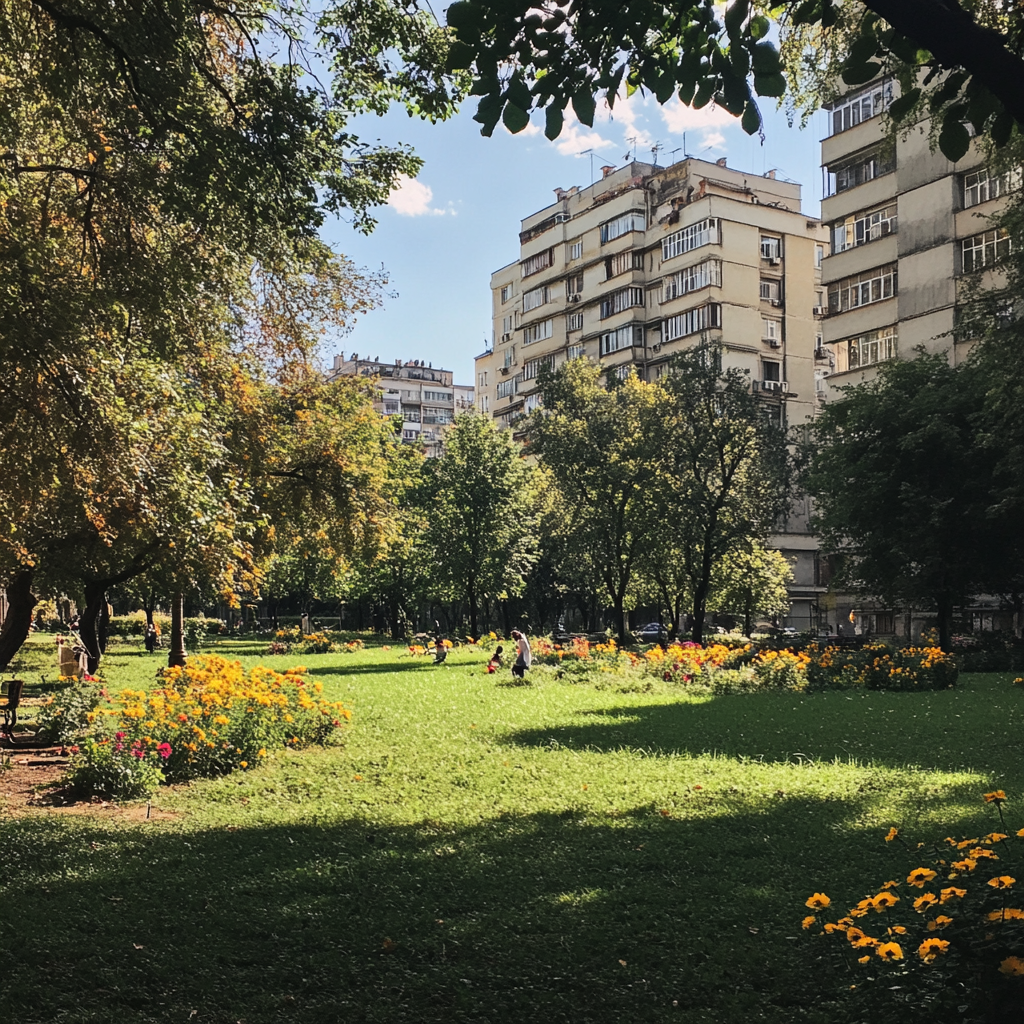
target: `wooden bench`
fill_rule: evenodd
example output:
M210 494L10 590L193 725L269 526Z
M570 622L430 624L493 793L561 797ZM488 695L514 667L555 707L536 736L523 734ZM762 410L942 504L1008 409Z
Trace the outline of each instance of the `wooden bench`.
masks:
M17 710L20 704L24 684L23 680L14 679L0 683L0 706L3 716L3 725L1 731L13 741L13 731L17 724Z

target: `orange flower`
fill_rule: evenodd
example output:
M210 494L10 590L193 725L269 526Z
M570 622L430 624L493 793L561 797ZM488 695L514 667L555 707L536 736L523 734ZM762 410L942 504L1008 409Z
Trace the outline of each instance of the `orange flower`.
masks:
M914 900L913 906L916 911L923 914L931 905L937 902L936 896L932 893L926 893Z
M804 918L802 922L802 928L806 930L810 929L816 922L817 918L812 915Z
M895 942L880 944L876 950L876 954L882 959L888 962L903 959L904 955L901 946Z
M955 898L962 899L966 894L968 890L955 887L949 887L941 890L941 903L946 903Z
M990 879L987 884L992 887L998 889L1005 889L1010 887L1015 883L1016 879L1008 875L1004 875Z
M946 928L949 924L953 923L953 919L944 915L940 915L927 923L927 930L932 931Z
M923 941L918 948L918 952L922 959L929 963L933 962L938 956L947 952L950 944L948 941L936 938L928 938Z
M920 867L915 869L908 875L907 880L909 884L922 889L925 884L936 878L937 872L928 868Z
M804 903L807 907L813 910L818 910L827 908L831 902L830 898L826 895L822 893L815 893Z
M899 833L897 827L891 827L885 838L885 842L890 842L896 839Z
M984 794L984 801L987 803L996 802L997 804L1006 801L1006 794L1002 789Z
M1016 956L1010 956L1002 961L999 969L1001 973L1018 976L1024 975L1024 960Z
M876 895L870 902L874 910L879 913L894 906L899 901L898 897L887 891L883 891Z

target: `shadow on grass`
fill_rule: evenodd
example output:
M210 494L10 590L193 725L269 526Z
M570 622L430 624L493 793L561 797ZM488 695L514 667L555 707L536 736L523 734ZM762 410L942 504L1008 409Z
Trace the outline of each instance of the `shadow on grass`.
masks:
M467 828L436 826L383 827L360 819L188 833L42 816L5 825L6 906L18 905L0 933L0 1002L11 1022L100 1021L288 1022L552 1022L686 1021L698 1024L829 1022L843 1018L829 1000L846 983L798 928L809 891L840 880L855 891L892 868L858 859L850 880L832 863L849 857L836 830L850 819L851 805L792 798L762 811L690 821L663 818L654 807L597 823L572 813L500 818ZM796 856L780 855L780 836L787 836Z
M404 672L445 671L445 666L436 664L431 660L422 659L418 660L409 659L401 662L390 662L386 664L359 664L353 665L311 666L309 672L311 676L316 677L330 675L355 675L368 674L387 675L398 672Z
M515 731L501 737L508 743L546 747L554 740L567 748L607 751L629 748L661 753L716 754L770 761L862 761L895 767L920 766L952 771L969 770L991 773L993 785L1008 787L1021 779L1019 738L1024 727L1024 693L994 677L977 677L980 688L989 690L985 700L956 690L920 693L823 693L806 695L774 692L721 696L701 703L683 701L581 711L579 724Z

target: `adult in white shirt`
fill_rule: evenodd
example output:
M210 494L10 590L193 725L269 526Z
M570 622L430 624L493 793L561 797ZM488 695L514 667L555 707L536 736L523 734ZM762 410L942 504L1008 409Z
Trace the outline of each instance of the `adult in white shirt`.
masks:
M532 654L529 642L525 634L518 630L512 630L512 636L516 643L517 655L515 662L512 667L512 674L514 678L524 679L526 670L530 669L532 662Z

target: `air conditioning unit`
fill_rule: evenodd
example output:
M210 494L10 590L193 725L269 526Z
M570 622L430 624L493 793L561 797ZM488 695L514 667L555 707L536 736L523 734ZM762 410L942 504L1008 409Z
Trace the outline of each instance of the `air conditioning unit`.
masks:
M781 258L777 256L772 256L774 257L770 257L768 261L770 266L779 266L781 263Z
M825 306L814 306L812 309L812 315L819 316L825 316L829 309Z
M581 294L574 294L569 297L569 303L577 303L581 301Z
M770 304L774 307L781 308L783 304L781 298L770 298Z
M778 339L772 338L774 339L767 339L768 344L773 348L781 348L781 341Z
M504 333L501 338L502 342L510 341L512 337L512 333Z
M502 375L507 375L510 371L510 367L506 366L500 367L500 371Z

